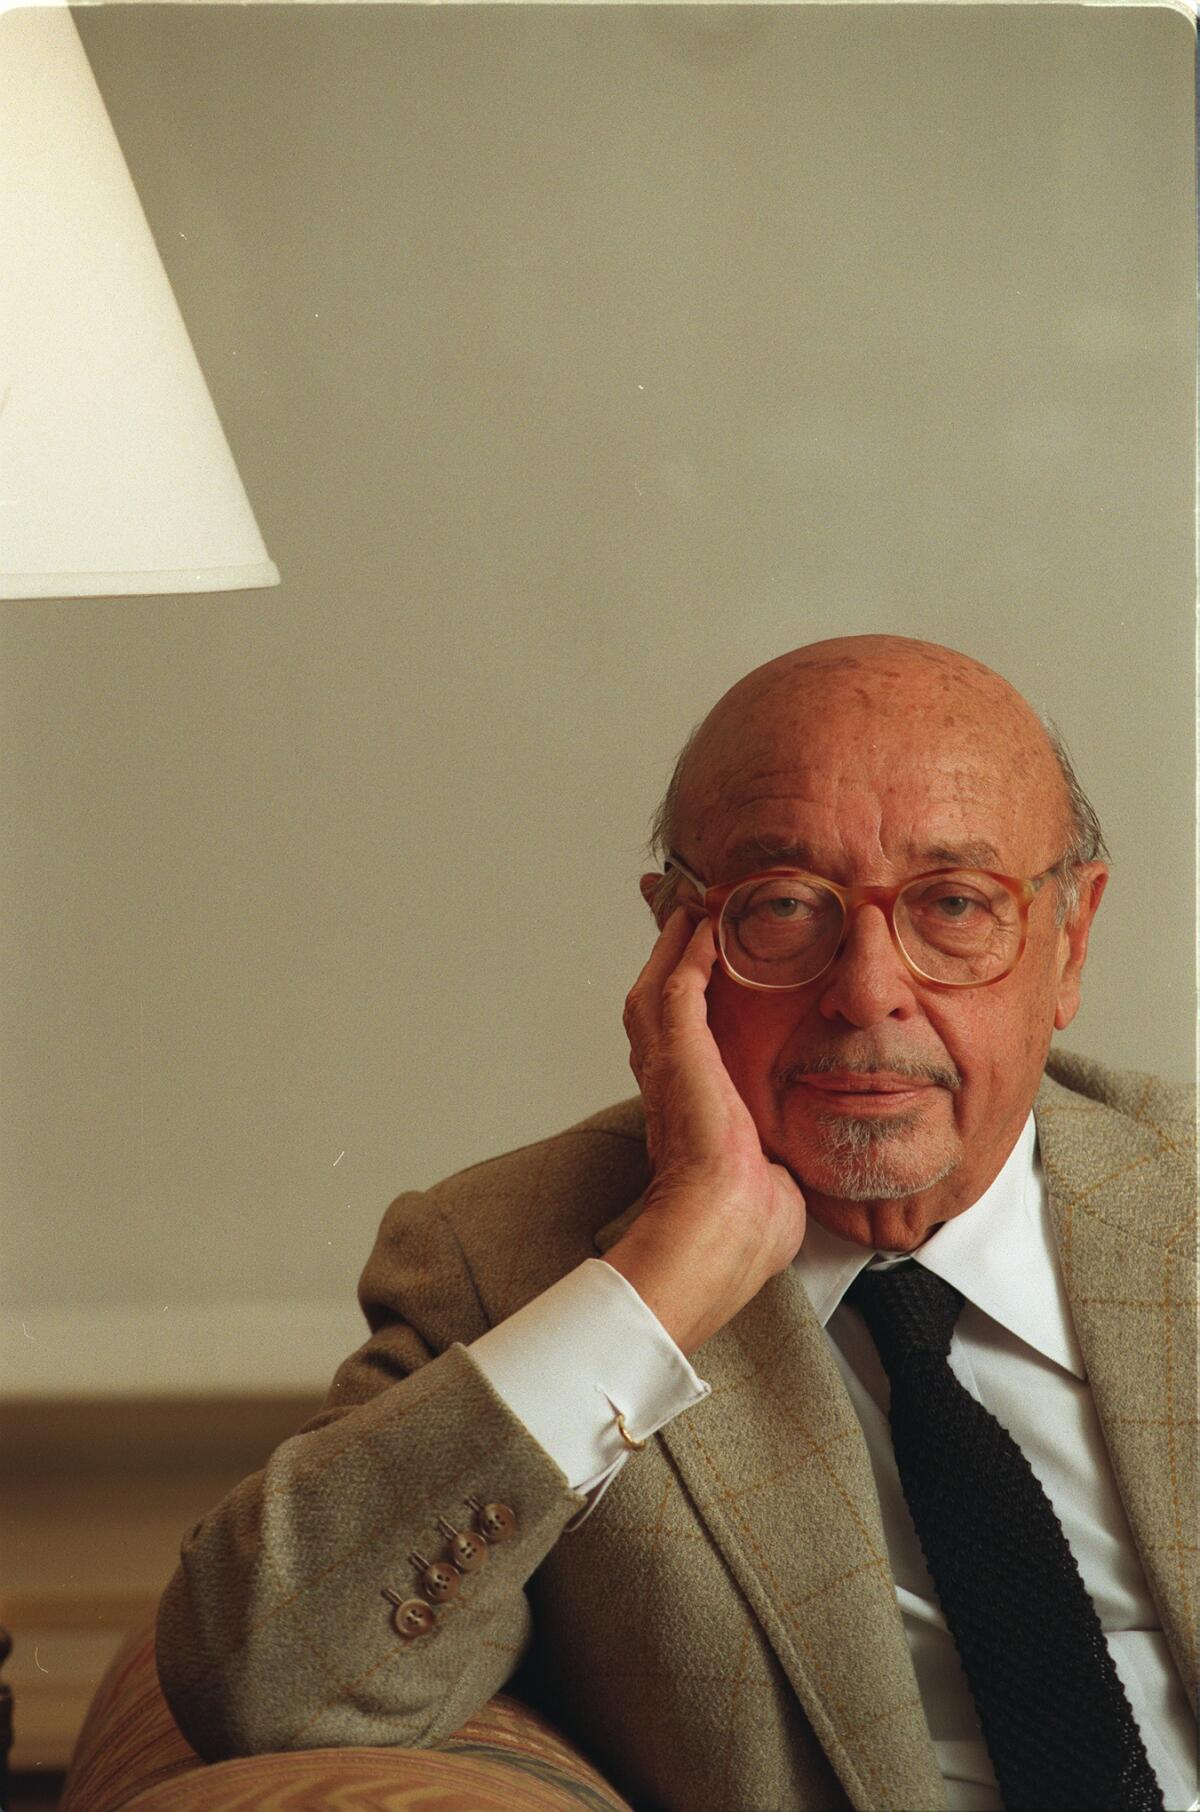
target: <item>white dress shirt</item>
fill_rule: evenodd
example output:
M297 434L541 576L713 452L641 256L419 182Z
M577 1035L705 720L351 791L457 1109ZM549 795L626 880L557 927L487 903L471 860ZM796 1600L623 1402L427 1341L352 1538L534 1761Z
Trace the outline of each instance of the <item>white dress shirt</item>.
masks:
M1017 1440L1055 1509L1091 1597L1170 1812L1198 1812L1195 1733L1185 1695L1164 1638L1118 1494L1070 1316L1053 1239L1032 1114L1005 1166L978 1203L945 1223L913 1255L966 1297L951 1343L949 1364L959 1380ZM618 1408L635 1437L647 1435L703 1398L709 1390L632 1287L604 1261L590 1260L471 1346L472 1356L577 1489L592 1494L588 1513L629 1455L614 1424ZM961 1664L935 1596L898 1479L887 1421L889 1385L862 1317L841 1299L864 1265L897 1260L839 1238L810 1220L796 1264L810 1301L826 1332L866 1439L881 1506L885 1537L919 1689L952 1812L988 1812L1002 1805Z

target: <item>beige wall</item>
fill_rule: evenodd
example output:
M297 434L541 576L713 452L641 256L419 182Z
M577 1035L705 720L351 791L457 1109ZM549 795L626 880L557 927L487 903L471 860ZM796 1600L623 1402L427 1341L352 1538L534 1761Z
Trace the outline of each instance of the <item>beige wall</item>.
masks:
M1191 1060L1192 372L1191 26L1177 12L1106 7L434 8L146 7L86 9L81 31L284 585L237 597L8 605L0 622L5 943L3 993L4 1365L19 1387L230 1385L230 1375L305 1386L355 1337L352 1285L390 1194L563 1125L629 1090L619 1008L650 931L635 890L645 824L680 738L718 692L756 661L816 635L884 628L947 640L997 666L1059 721L1109 831L1116 863L1073 1044L1107 1061L1187 1076Z

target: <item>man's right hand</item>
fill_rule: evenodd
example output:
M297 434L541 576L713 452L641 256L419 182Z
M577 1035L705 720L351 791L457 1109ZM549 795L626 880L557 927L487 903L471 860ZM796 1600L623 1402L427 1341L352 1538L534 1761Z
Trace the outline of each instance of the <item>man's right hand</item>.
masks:
M708 919L695 926L680 907L666 921L648 961L626 1000L625 1017L631 1065L643 1098L652 1179L641 1216L606 1255L607 1262L627 1278L685 1354L691 1354L753 1298L769 1277L788 1266L801 1245L805 1224L805 1201L788 1171L766 1158L753 1120L727 1072L707 1021L706 992L717 954Z

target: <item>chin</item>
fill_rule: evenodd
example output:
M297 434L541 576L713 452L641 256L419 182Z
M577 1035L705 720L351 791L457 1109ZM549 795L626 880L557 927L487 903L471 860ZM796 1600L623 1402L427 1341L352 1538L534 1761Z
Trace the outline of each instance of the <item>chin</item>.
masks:
M882 1121L876 1118L857 1119L839 1115L819 1124L803 1149L790 1153L783 1159L804 1192L842 1202L895 1201L933 1189L956 1169L963 1156L957 1135L931 1140L915 1114Z

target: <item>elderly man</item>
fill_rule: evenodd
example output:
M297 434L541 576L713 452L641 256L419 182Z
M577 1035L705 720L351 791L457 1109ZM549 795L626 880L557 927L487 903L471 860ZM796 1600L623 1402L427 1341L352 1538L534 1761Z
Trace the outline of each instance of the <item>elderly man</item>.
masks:
M642 878L660 933L625 1011L640 1100L392 1205L361 1283L371 1339L338 1373L323 1413L193 1531L160 1612L159 1673L183 1729L208 1754L334 1743L437 1744L516 1670L638 1805L681 1812L1190 1806L1197 1784L1186 1691L1194 1691L1190 1209L1182 1111L1160 1084L1047 1051L1076 1012L1089 932L1106 880L1101 836L1062 751L1007 682L962 654L898 637L816 643L754 671L719 702L685 749L658 820L664 872Z

